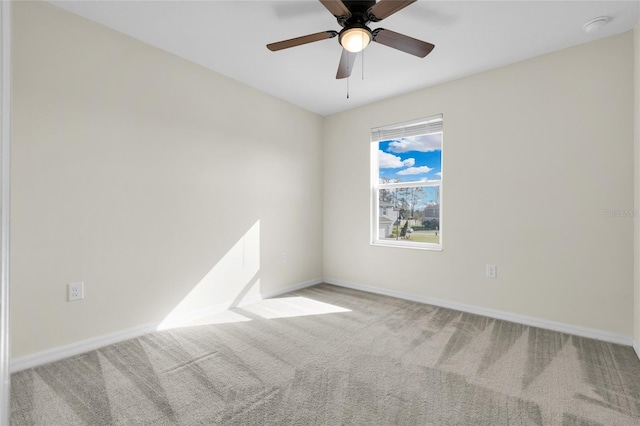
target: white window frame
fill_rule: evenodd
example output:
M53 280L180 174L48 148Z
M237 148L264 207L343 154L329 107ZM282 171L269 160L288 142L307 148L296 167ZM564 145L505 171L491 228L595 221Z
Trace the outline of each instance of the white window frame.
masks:
M370 170L371 174L371 214L370 243L376 246L408 248L413 249L443 251L443 199L444 139L442 114L434 116L388 126L372 129ZM414 187L439 187L439 224L438 229L439 243L427 243L408 240L391 240L379 238L379 190L384 189L413 188ZM386 138L385 135L412 136L441 133L443 140L443 146L441 152L441 179L407 182L380 183L379 172L379 144L392 138ZM423 125L424 132L416 133L404 132L405 128ZM432 126L436 129L429 130ZM437 126L431 125L437 122Z

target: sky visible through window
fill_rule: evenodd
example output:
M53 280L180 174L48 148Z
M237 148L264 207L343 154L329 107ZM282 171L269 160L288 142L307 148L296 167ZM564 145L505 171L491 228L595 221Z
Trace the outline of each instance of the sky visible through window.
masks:
M396 140L380 141L378 154L380 183L397 182L411 182L431 180L442 180L442 133L431 134L409 137ZM439 195L437 187L427 187L414 208L422 208L430 204L439 204Z

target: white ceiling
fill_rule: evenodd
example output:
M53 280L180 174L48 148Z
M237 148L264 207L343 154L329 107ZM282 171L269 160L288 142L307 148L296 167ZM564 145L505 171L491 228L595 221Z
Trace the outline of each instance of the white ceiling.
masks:
M376 43L366 49L364 57L364 80L362 80L362 60L358 58L349 84L350 98L346 99L347 81L334 79L342 49L336 38L271 53L265 44L317 32L341 29L334 18L318 0L274 1L92 1L51 1L60 7L172 53L318 114L327 115L418 89L633 29L640 15L640 1L434 1L420 0L381 22L370 25L372 29L384 27L437 45L431 55L421 59ZM612 17L610 24L595 33L587 34L582 27L585 22L602 15Z

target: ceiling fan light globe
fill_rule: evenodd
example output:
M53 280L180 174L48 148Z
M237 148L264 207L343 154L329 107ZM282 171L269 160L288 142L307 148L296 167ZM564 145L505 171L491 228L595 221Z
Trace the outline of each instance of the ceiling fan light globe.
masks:
M372 36L371 33L364 28L351 28L346 30L340 34L340 43L344 49L350 52L355 53L359 52L366 48L371 41Z

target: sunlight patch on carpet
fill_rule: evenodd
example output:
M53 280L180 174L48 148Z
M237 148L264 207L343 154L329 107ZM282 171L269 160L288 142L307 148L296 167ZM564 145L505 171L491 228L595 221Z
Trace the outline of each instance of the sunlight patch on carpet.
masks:
M244 306L242 309L266 319L285 318L336 313L350 312L351 310L338 306L303 297L286 297L282 298L267 299L254 304Z

